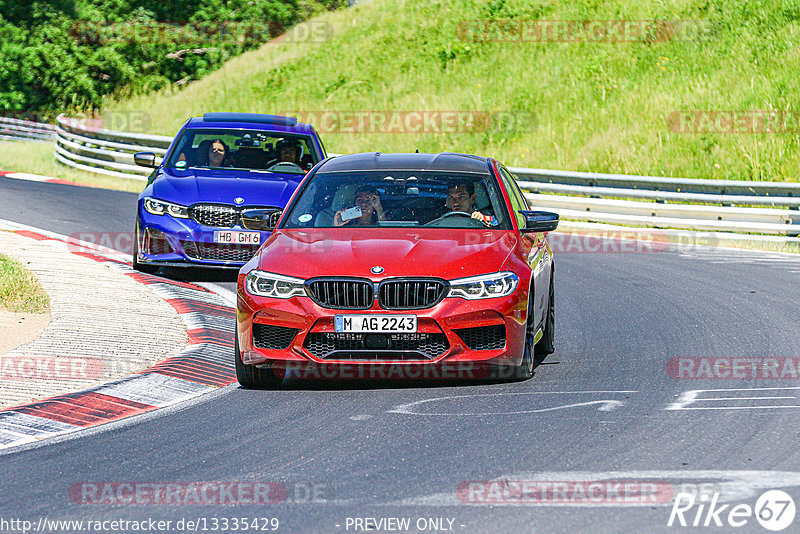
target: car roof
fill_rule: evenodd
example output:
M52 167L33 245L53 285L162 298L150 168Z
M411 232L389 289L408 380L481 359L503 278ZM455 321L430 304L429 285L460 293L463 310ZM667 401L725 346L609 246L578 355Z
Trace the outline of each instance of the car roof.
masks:
M441 153L387 153L369 152L335 157L328 160L320 167L319 172L365 171L374 170L402 170L467 172L489 174L489 166L491 159L473 155L447 152Z
M205 128L260 130L274 132L310 135L314 133L312 126L298 121L295 117L250 113L207 113L200 117L189 118L184 128Z

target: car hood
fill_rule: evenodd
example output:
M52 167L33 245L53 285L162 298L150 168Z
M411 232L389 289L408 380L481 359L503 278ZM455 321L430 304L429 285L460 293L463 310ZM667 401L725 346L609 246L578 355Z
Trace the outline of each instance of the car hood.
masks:
M260 205L284 207L304 176L272 173L250 173L246 171L204 171L200 174L187 171L175 176L164 172L153 182L153 196L160 199L184 205L190 205L200 202L234 204L234 198L243 198L242 205Z
M470 229L405 229L401 228L361 229L339 228L337 229L279 230L273 233L260 252L257 262L261 270L307 279L319 276L355 276L379 280L387 277L406 276L432 276L451 279L499 271L518 241L510 231ZM370 269L378 265L385 270L376 275Z

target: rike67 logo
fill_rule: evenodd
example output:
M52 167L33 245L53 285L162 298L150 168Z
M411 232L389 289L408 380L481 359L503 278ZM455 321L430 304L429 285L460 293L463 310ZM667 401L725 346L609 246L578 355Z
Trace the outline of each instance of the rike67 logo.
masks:
M686 493L678 493L675 498L669 518L667 526L715 527L736 528L750 524L753 518L764 528L771 531L782 531L793 523L796 511L794 500L786 492L779 490L768 490L759 497L754 506L743 503L734 505L719 503L720 493L714 493L710 500L708 494L701 494L699 498L692 494Z

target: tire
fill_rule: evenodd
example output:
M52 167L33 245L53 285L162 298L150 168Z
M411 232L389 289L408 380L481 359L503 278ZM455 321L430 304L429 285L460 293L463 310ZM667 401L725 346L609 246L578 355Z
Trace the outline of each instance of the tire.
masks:
M548 308L543 331L543 336L536 344L534 348L534 354L537 356L545 356L551 354L555 351L554 342L555 315L554 302L554 290L553 275L554 271L551 271L549 290Z
M138 259L139 245L138 247L139 240L138 223L136 229L134 233L132 268L137 271L142 272L148 274L155 274L158 269L158 266L147 265L139 263Z
M533 376L535 364L533 354L533 335L527 331L524 345L523 358L521 364L514 369L514 379L520 381L528 380Z
M534 373L535 362L534 355L534 345L533 341L535 332L533 332L530 324L526 324L526 333L523 350L523 357L520 365L513 367L513 371L511 376L511 380L516 381L522 381L530 379ZM532 303L529 303L529 308L528 315L529 321L532 316Z
M260 369L253 365L245 364L242 360L238 340L238 327L235 334L235 350L234 355L237 380L244 389L255 389L269 387L274 387L280 385L282 381L273 369Z

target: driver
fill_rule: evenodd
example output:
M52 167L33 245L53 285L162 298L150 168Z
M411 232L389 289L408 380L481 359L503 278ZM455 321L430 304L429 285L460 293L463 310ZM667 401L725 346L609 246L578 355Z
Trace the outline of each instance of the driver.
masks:
M283 139L276 144L277 158L277 163L286 162L294 164L300 166L300 161L299 161L301 149L300 144L296 141L292 139Z
M472 218L480 221L489 226L494 226L498 224L497 219L491 215L483 213L475 208L476 198L474 183L471 181L461 181L451 184L448 188L448 195L446 201L446 205L449 210L455 212L463 212L471 215Z

